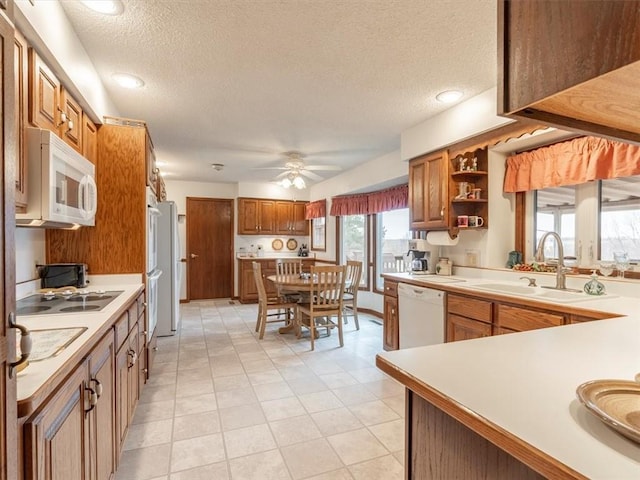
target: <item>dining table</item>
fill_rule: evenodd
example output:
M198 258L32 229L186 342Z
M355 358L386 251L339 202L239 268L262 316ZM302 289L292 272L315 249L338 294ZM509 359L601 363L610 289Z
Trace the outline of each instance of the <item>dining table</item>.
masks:
M307 274L270 275L266 277L267 280L272 282L277 287L279 291L283 291L302 294L302 299L306 296L308 302L308 295L314 285L317 285L317 277ZM295 320L278 329L280 334L295 332L296 329ZM348 279L345 283L345 288L349 286Z

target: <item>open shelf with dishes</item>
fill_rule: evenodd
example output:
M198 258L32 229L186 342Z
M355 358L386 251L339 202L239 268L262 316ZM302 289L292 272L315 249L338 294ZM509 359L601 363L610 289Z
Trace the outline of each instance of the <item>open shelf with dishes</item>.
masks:
M471 230L488 228L488 151L486 147L459 154L450 158L449 171L449 224L452 230Z

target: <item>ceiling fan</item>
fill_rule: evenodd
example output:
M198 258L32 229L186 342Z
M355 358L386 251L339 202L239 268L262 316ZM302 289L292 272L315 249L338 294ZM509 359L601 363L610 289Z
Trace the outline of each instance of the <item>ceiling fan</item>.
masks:
M318 171L342 171L341 167L334 165L308 165L304 163L304 159L305 155L296 151L284 152L287 161L284 166L272 167L256 167L259 169L265 169L284 170L276 178L281 186L288 188L292 186L301 189L307 187L303 176L315 181L321 181L325 178L313 172Z

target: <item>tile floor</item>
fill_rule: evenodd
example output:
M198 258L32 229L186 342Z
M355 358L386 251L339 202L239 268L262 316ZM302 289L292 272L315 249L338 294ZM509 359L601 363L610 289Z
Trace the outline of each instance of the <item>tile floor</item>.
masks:
M182 325L180 336L159 339L153 375L143 392L127 437L116 480L166 480L377 479L403 479L404 417L404 389L375 367L375 354L381 351L382 327L365 315L360 316L361 331L356 331L352 320L345 327L345 348L338 348L337 332L316 342L316 350L311 353L308 339L276 333L280 323L268 324L264 340L260 341L254 331L257 307L224 300L192 302L182 306Z

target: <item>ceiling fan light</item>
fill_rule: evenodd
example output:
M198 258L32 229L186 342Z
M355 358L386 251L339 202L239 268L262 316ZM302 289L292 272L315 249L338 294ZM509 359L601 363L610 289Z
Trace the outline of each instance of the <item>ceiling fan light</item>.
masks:
M286 188L290 188L293 184L289 178L285 178L281 180L280 185L281 187Z
M294 187L301 189L305 188L306 186L304 179L300 176L296 176L293 180L292 182Z

